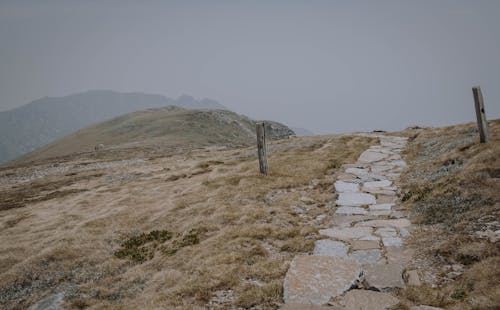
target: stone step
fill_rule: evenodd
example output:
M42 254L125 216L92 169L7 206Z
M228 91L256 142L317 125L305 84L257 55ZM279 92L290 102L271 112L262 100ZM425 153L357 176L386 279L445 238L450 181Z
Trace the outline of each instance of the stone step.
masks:
M300 304L323 305L327 304L332 297L340 296L359 283L362 272L361 265L351 261L331 256L298 255L293 260L285 277L283 294L285 303L296 304Z

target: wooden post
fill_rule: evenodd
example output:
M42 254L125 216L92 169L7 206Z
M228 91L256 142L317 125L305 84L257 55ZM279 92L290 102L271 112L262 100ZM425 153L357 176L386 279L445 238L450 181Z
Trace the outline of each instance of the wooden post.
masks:
M268 174L267 153L266 143L265 124L264 122L260 123L257 123L256 126L257 142L258 154L260 171L261 173L266 175Z
M475 107L480 138L480 143L484 143L488 142L489 138L489 132L488 125L485 113L484 106L483 98L481 90L479 86L476 86L472 88L475 103Z

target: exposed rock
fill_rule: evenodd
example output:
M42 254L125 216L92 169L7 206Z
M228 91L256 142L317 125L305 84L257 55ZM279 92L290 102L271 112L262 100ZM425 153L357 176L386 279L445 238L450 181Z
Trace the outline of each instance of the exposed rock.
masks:
M360 239L366 236L370 236L372 231L371 227L334 227L334 228L319 230L319 234L322 235L341 240Z
M387 155L379 152L374 151L369 149L369 150L366 151L362 153L358 160L360 162L365 163L369 163L379 161L387 157Z
M363 222L358 223L354 226L359 227L386 227L403 228L408 227L412 224L411 223L408 219L392 219L388 220L371 220Z
M294 258L286 275L284 282L284 290L283 294L285 303L324 305L333 297L339 296L346 292L359 281L362 270L360 265L354 262L331 256L319 256L299 255Z
M444 310L444 308L433 307L431 306L422 305L418 306L414 306L409 309L411 310Z
M338 192L358 192L359 190L359 186L357 183L340 181L337 181L334 183L335 189Z
M361 264L370 264L378 262L381 258L381 251L378 249L370 249L366 250L360 250L354 251L350 254L349 255L349 259Z
M364 183L364 187L368 189L370 189L386 187L390 186L392 183L391 181L387 180L382 180L384 181L380 181L366 182Z
M354 251L359 250L379 249L380 247L379 241L369 240L354 240L351 242L351 246Z
M397 199L397 197L393 195L378 195L377 198L376 203L378 204L395 203Z
M366 210L366 209L359 207L354 207L342 206L337 209L335 213L341 215L364 215L368 213Z
M396 246L386 246L385 248L386 252L386 256L389 262L395 263L399 263L404 265L408 263L413 255L414 251L408 248Z
M390 203L386 204L378 204L369 206L369 210L372 211L378 211L389 210L389 212L394 205L395 204Z
M398 246L402 246L403 244L403 242L401 238L397 237L385 237L387 238L382 238L382 243L383 241L384 246L394 246L394 247Z
M372 291L370 290L360 290L356 289L347 292L338 302L339 305L343 306L345 310L385 310L399 303L398 299L386 293Z
M338 205L345 206L358 206L365 205L376 204L376 199L374 195L363 193L340 193L337 202Z
M384 227L375 230L375 234L380 236L384 238L391 237L396 237L397 235L397 230L391 227Z
M315 247L313 253L314 255L333 256L341 258L347 258L348 247L345 243L336 241L325 239L315 241Z
M376 289L380 291L386 291L395 288L402 288L405 286L402 275L403 273L403 268L400 264L390 263L388 264L372 264L364 266L365 284L370 288Z
M368 174L369 172L369 170L368 169L360 168L347 168L345 171L346 173L355 175L359 177L360 176L364 176Z
M406 271L406 277L407 285L412 286L421 286L422 284L417 270L408 270L410 271Z

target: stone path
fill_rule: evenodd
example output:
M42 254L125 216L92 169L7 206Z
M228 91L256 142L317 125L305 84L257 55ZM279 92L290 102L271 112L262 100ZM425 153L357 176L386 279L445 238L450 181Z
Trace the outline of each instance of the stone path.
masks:
M318 231L324 238L316 242L313 255L300 255L294 258L287 273L284 283L284 309L301 308L312 308L328 305L338 309L385 309L398 303L398 299L391 295L392 290L406 286L403 277L404 266L411 254L404 246L404 239L410 234L411 224L403 211L399 210L397 192L399 188L397 182L406 165L400 154L407 142L407 138L383 135L367 134L380 139L380 144L371 147L363 153L355 164L345 164L334 185L338 195L337 206L331 227Z

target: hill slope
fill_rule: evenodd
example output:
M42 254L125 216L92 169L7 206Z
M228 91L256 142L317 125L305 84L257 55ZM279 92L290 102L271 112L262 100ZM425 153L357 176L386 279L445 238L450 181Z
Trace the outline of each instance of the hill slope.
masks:
M175 100L163 96L140 93L120 93L112 91L99 90L75 94L63 97L43 98L9 111L0 112L0 163L10 160L27 153L39 147L71 133L86 126L128 113L149 108L157 108L170 105L187 108L227 109L211 99L196 100L190 96L184 95Z
M20 158L19 161L32 161L64 156L76 153L94 152L96 146L103 144L101 155L110 157L123 156L128 157L127 153L139 152L146 155L175 153L180 150L187 150L214 145L235 146L247 145L255 143L255 122L247 117L225 110L189 110L170 106L165 108L151 109L130 113L83 129L32 152ZM267 121L270 139L282 139L294 134L292 130L282 124Z

